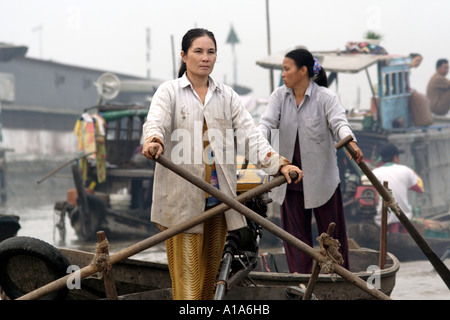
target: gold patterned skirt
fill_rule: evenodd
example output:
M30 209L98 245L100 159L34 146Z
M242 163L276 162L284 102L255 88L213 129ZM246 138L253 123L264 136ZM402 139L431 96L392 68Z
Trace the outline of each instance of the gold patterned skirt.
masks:
M219 214L204 223L204 230L203 234L181 233L165 241L169 269L172 282L173 300L210 300L214 299L215 291L215 282L220 265L227 232L227 227L224 214ZM159 226L161 230L166 228Z

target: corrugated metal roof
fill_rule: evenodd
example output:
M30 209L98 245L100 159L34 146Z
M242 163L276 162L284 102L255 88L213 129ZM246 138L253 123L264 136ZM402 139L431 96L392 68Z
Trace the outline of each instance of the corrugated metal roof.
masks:
M0 42L0 62L6 62L18 57L24 57L28 50L28 47L24 46L17 46L6 43Z

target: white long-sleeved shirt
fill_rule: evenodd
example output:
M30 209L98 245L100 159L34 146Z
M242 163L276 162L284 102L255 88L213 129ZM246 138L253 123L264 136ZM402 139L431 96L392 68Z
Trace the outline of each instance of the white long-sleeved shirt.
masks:
M246 155L252 163L259 166L268 174L276 174L282 164L286 164L288 160L279 156L257 128L252 117L243 105L238 95L228 86L215 82L210 77L205 103L202 103L185 74L180 78L163 83L155 93L143 129L144 139L147 141L156 138L163 143L165 156L172 160L175 164L182 166L196 176L205 177L205 166L203 160L203 121L206 121L208 129L207 133L214 155L220 190L232 198L236 196L237 173L235 142L237 142L237 150ZM189 219L203 212L205 207L205 192L166 168L156 163L155 171L151 217L152 221L164 226L169 227ZM228 230L233 230L246 226L245 217L233 210L225 212ZM187 231L193 233L202 233L203 229L200 225ZM249 141L250 148L245 152L243 148L245 141Z
M335 191L340 181L336 155L335 143L351 134L355 142L356 140L346 117L345 110L340 104L336 95L329 88L322 87L311 81L306 91L305 96L301 104L297 107L296 100L292 89L288 88L284 85L276 89L270 97L268 106L261 118L259 128L270 142L270 138L276 150L291 162L293 158L296 139L298 134L301 153L301 160L303 175L303 187L305 198L305 208L315 208L321 206L329 200ZM282 205L286 192L286 184L273 189L269 196L276 202ZM274 142L274 133L278 134Z

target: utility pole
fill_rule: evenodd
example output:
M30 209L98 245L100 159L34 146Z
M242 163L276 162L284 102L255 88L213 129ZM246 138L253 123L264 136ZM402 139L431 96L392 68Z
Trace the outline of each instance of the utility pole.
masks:
M268 47L268 55L271 55L271 40L270 27L269 8L269 0L266 0L266 11L267 31L267 37L268 43L267 41ZM271 67L269 71L270 77L270 92L271 94L274 90L274 79L273 70Z
M173 79L176 79L177 77L176 65L175 50L174 41L174 37L175 36L171 35L171 46L172 56L173 74Z
M233 85L237 85L237 60L235 50L235 44L239 43L239 40L236 33L235 32L233 27L232 25L226 42L226 43L231 44L232 48L233 58L233 81L234 81Z
M151 49L150 40L150 28L146 28L146 53L147 71L147 79L150 79L150 47Z
M39 32L39 51L40 59L43 59L43 47L42 38L43 26L42 24L32 29L32 32Z

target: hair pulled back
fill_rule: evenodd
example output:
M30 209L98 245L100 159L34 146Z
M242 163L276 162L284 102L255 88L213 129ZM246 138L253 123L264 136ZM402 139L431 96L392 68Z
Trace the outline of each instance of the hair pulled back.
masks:
M315 75L314 69L315 61L313 56L308 50L301 48L298 49L295 49L287 53L285 57L293 59L297 67L300 68L303 66L307 67L309 77L313 79L319 86L328 87L328 81L325 69L322 67L320 67L320 71Z
M181 49L186 55L188 51L192 44L195 39L203 36L207 36L213 41L217 51L217 45L214 34L210 31L206 29L200 28L195 28L190 30L184 35L182 39ZM182 77L184 73L187 71L186 64L183 60L181 60L181 64L178 73L178 77Z

